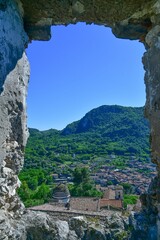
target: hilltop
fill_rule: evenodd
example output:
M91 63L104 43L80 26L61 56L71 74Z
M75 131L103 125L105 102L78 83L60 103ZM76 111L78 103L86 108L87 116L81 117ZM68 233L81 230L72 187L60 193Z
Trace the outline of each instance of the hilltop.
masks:
M90 111L81 119L68 125L61 131L53 129L42 131L35 129L29 129L30 135L26 149L25 158L25 167L45 167L52 165L52 167L56 163L63 163L67 161L88 160L98 157L102 157L113 153L120 156L126 155L124 156L136 155L144 158L149 156L149 126L148 121L144 118L143 113L144 107L124 107L116 105L104 105Z

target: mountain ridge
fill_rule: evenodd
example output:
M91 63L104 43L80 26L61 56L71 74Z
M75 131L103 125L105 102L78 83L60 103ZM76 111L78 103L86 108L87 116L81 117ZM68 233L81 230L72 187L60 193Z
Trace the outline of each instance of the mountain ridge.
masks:
M127 116L130 120L131 121L130 117L132 117L134 113L135 114L140 114L139 118L136 119L139 120L143 120L145 125L147 124L147 120L144 119L143 112L144 107L126 107L118 105L102 105L102 106L95 108L86 113L84 117L83 117L79 120L67 125L61 132L61 133L65 135L70 134L86 132L91 130L96 130L97 126L101 126L99 125L106 127L106 123L109 119L109 123L108 126L110 123L110 118L113 120L113 114L118 114L119 117L122 118L124 114L124 113L128 112L128 116ZM117 121L115 121L113 122L117 123Z
M57 130L53 129L42 131L35 129L29 129L30 135L25 152L25 165L36 164L44 165L48 162L53 164L56 162L62 163L66 161L89 159L106 156L113 153L123 156L126 155L134 155L146 157L149 157L150 152L149 141L149 124L143 115L144 107L124 107L117 105L103 105L88 112L79 120L68 125L62 130Z

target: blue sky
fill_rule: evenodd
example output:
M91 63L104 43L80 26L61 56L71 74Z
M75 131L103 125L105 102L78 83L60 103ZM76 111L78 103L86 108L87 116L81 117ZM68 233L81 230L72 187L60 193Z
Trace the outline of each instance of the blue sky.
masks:
M52 27L52 39L48 42L34 41L28 46L27 53L31 67L31 74L27 101L28 107L28 126L43 130L52 128L59 129L63 129L66 125L83 117L89 111L94 108L104 105L109 105L114 104L126 106L144 106L145 102L144 72L141 60L143 54L145 50L143 45L137 41L124 40L115 38L110 29L102 26L93 25L87 25L83 23L73 25Z

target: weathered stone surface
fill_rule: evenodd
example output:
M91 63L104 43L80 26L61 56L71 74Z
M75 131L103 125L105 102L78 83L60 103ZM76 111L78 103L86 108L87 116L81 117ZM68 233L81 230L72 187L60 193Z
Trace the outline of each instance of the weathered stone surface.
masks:
M16 196L16 190L20 185L17 175L22 167L24 159L24 148L28 135L28 131L26 125L26 99L27 89L29 74L29 66L28 61L24 53L22 57L18 62L16 66L8 75L6 79L5 83L3 87L4 89L0 96L0 126L1 130L0 141L0 201L0 207L10 212L11 215L18 214L20 213L23 206Z
M156 25L146 36L145 40L148 47L147 51L143 57L143 62L146 73L145 74L146 94L146 98L145 113L150 122L151 130L150 138L151 148L151 157L152 161L157 165L158 176L153 179L146 195L142 197L144 209L148 215L148 225L154 229L159 229L157 219L158 214L159 210L158 206L160 201L160 192L159 188L160 184L160 144L159 146L160 140L160 66L159 62L160 56L160 25ZM158 5L156 5L157 13L158 11ZM160 5L159 8L160 11ZM156 21L156 19L153 20Z
M156 240L160 238L157 238L158 235L156 222L151 223L150 219L152 215L147 214L144 212L142 213L132 213L130 216L130 224L131 230L132 228L130 240L144 240L142 239L151 240Z
M127 228L129 227L129 222L124 228L123 222L123 218L118 215L114 215L114 221L122 219L121 220L121 225L116 226L113 231L113 229L108 227L108 225L104 224L103 225L97 222L97 219L91 221L82 216L78 217L74 217L70 219L69 223L65 221L57 221L50 216L44 213L40 212L35 212L29 211L23 215L20 221L16 221L15 226L15 230L12 226L13 222L11 222L11 230L10 234L12 235L12 240L17 239L18 235L21 240L45 240L43 239L50 240L81 240L79 239L88 240L117 240L122 239L122 236L128 237ZM120 228L123 225L122 229ZM112 223L113 221L111 221L111 225ZM130 238L123 238L128 239ZM108 221L109 224L109 218Z
M106 216L106 220L102 225L102 223L93 218L92 220L88 219L84 216L74 217L69 221L69 226L71 230L75 232L78 238L78 239L91 240L89 239L98 240L109 240L116 239L114 240L123 239L122 237L122 236L126 237L124 239L129 239L130 237L129 225L129 221L128 217L122 216L121 215L117 213L113 213L113 214L107 217Z
M85 239L88 240L90 239L95 240L105 240L107 239L105 233L105 228L101 226L97 227L93 224L94 225L89 226L89 227L86 232Z
M75 231L75 232L79 239L82 239L84 237L85 233L86 230L88 226L87 219L85 217L81 216L72 218L71 219L69 223L69 225L71 229L71 230Z
M24 149L28 135L28 131L26 125L26 98L29 75L29 65L25 54L23 54L25 46L28 41L28 37L24 30L22 16L17 3L9 0L7 1L0 1L0 21L1 25L0 34L0 67L1 71L0 78L0 140L0 209L6 211L5 218L10 217L10 218L18 216L22 214L24 207L23 205L17 196L16 190L20 185L17 175L23 165L24 157L23 155ZM10 225L9 224L5 219L6 227ZM5 236L9 236L7 232ZM5 235L5 228L4 233Z
M93 23L111 27L114 34L119 38L138 39L143 42L147 50L143 57L143 62L146 73L145 75L146 93L145 115L149 119L151 127L151 147L152 161L157 164L158 175L152 182L147 193L141 197L143 205L143 212L133 216L131 222L133 229L132 239L160 239L160 191L159 189L160 183L160 76L160 3L156 0L99 0L95 1L91 0L49 0L45 1L31 0L0 0L0 67L1 71L0 76L0 205L1 209L0 216L0 239L51 239L86 239L119 239L125 236L128 223L116 215L115 218L106 220L106 227L90 225L85 219L72 219L69 223L61 222L52 223L48 216L26 215L15 225L15 217L20 216L23 212L23 205L19 200L16 194L16 190L20 183L17 177L18 173L22 167L24 158L23 153L28 134L26 126L26 98L27 86L29 75L29 66L24 50L28 43L29 39L47 40L50 39L50 29L51 25L57 25L61 24L65 25L72 24L79 22Z
M22 0L24 11L24 16L25 28L27 32L31 39L45 40L50 39L50 25L57 25L61 24L66 25L79 22L93 23L112 27L115 34L119 37L133 39L137 39L145 35L148 31L148 29L151 25L150 16L153 16L153 11L157 11L156 8L151 8L157 1L153 0L144 1L146 0L120 0L116 1L108 0L99 0L95 1L91 0L86 1L82 0L79 1L75 0L65 0L35 1L31 0L29 5L27 0Z
M1 71L0 72L0 93L2 92L3 86L4 81L9 72L13 70L16 65L18 60L21 58L24 51L24 49L28 42L28 37L24 30L23 25L23 21L18 5L19 4L14 1L10 0L3 1L1 0L0 3L0 56L0 67Z

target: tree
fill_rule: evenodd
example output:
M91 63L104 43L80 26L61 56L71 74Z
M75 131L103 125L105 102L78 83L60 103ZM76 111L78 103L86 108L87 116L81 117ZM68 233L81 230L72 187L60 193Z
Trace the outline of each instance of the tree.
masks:
M28 186L26 182L27 181L23 181L21 184L21 186L18 190L18 194L20 197L22 201L24 201L28 199L30 199L30 191Z
M129 195L125 194L124 197L124 206L126 209L127 205L128 204L136 204L138 199L138 196L136 195Z
M35 193L34 198L39 199L44 199L42 200L46 201L49 195L50 191L49 185L48 187L46 184L42 183L40 187L39 187L37 192Z
M36 189L38 185L38 181L37 176L33 177L28 180L28 186L31 190L35 190Z
M90 176L88 168L76 168L73 173L74 180L73 178L74 185L70 188L70 192L72 196L80 196L97 197L101 197L102 195L102 193L98 191L97 191L92 182L90 178Z
M89 173L88 168L77 168L79 167L75 168L74 172L73 173L73 182L78 185L84 182L86 182L86 183L90 181L89 177Z

